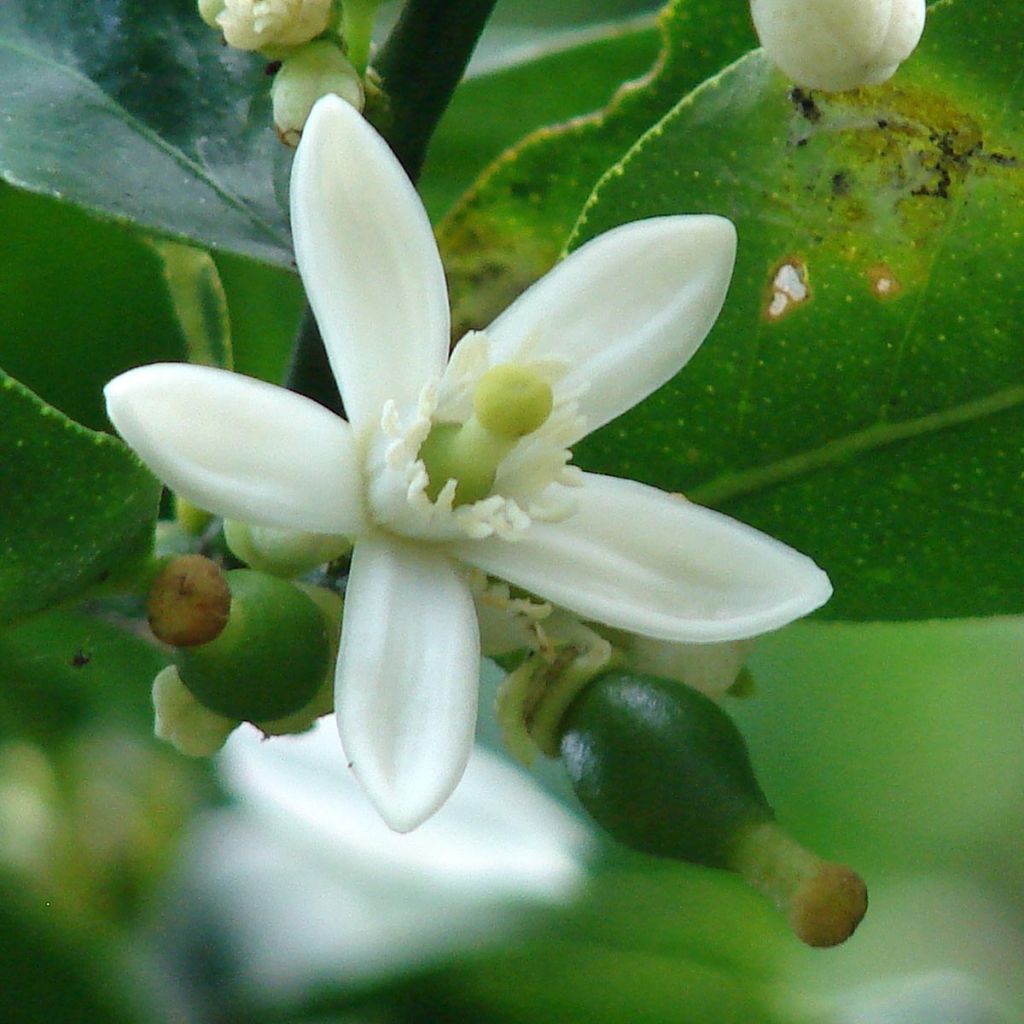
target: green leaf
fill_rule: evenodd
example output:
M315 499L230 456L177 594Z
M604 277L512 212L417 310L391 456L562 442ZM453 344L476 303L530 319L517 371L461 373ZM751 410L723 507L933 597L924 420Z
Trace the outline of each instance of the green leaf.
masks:
M0 366L72 419L96 429L106 426L101 390L105 382L121 371L144 362L182 359L184 355L182 336L170 306L155 254L126 226L100 222L76 207L0 185L0 217L4 230L4 244L0 252L0 292L5 297L0 318Z
M277 383L283 380L305 306L305 293L297 275L277 267L257 263L251 260L222 252L216 255L217 269L226 294L231 326L235 369L239 372Z
M0 221L4 226L4 245L0 252L0 290L5 298L0 320L0 367L78 423L98 430L108 427L102 400L102 386L115 375L137 364L186 359L187 350L181 325L175 315L159 258L146 238L122 225L103 222L74 206L0 185ZM235 364L238 371L278 383L282 379L304 304L303 289L295 273L230 254L217 253L215 266L226 294Z
M1024 700L1020 666L1024 663L1024 619L906 623L801 623L761 640L749 661L757 689L754 698L727 702L750 746L753 764L781 821L811 847L852 864L870 880L879 875L906 876L932 869L951 872L965 867L1005 886L1006 898L1021 905L1024 864L1019 856L1020 824L1024 810L1024 746L1019 742Z
M140 965L131 961L130 946L116 944L108 933L55 921L50 901L30 897L14 879L1 878L0 883L0 943L5 951L0 970L5 1005L4 1018L8 1024L135 1024L152 1019L156 1008L140 999L142 972Z
M127 725L143 736L152 732L151 682L168 661L162 652L130 631L82 612L55 609L0 632L0 662L4 667L4 681L0 697L0 737L16 736L54 747L73 733L101 721Z
M447 211L489 162L528 133L544 125L560 122L602 107L621 82L643 75L657 56L659 36L651 21L646 20L556 35L538 52L531 50L527 60L470 77L459 86L430 144L429 157L417 186L428 210L434 219Z
M733 875L638 857L604 867L590 881L584 898L542 929L505 949L454 964L427 978L415 995L458 1019L511 1022L552 1021L586 1021L592 1024L633 1024L638 1021L704 1024L711 1022L755 1021L770 1024L781 1020L772 986L779 959L791 941L777 912Z
M708 211L730 216L739 227L739 257L727 306L709 340L677 379L581 447L577 455L588 468L635 477L722 509L809 553L832 574L837 593L823 614L856 619L950 617L1018 612L1024 608L1018 548L1024 503L1024 362L1021 344L1024 290L1016 266L1024 223L1024 7L987 0L933 6L922 45L888 86L831 96L794 90L758 51L689 95L604 178L581 217L574 246L619 223L657 214Z
M161 486L122 443L108 436L87 430L40 401L33 393L0 371L0 484L0 623L23 618L128 570L149 552Z
M286 266L291 262L290 238L274 181L275 163L286 167L289 157L272 130L267 83L261 58L223 47L217 33L201 22L192 0L54 0L43 5L32 0L6 0L0 7L0 178L17 187L59 198L116 219L131 221L165 234Z
M580 209L603 172L623 155L636 139L696 85L756 43L745 4L727 10L714 0L672 0L661 14L662 56L652 75L620 90L606 109L559 126L539 130L504 155L483 174L477 185L438 228L452 294L454 334L484 326L529 284L549 269L560 255ZM613 35L551 60L545 70L564 67L572 77L584 63L611 60L644 47L648 29Z

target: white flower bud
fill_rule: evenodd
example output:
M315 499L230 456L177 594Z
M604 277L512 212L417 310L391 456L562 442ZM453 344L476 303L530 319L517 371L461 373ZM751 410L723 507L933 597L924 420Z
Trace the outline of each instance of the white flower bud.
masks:
M170 743L181 753L191 757L209 757L221 748L229 735L239 723L216 713L203 706L183 684L174 666L168 666L155 677L152 688L152 697L155 713L154 731L157 738Z
M320 534L258 526L234 520L224 520L225 541L233 554L253 569L286 579L297 577L350 551L352 547L351 541L342 536Z
M886 82L914 49L922 34L925 18L925 0L751 0L751 13L760 40L768 55L786 75L799 85L827 91L839 91Z
M269 48L297 46L308 42L325 31L329 23L332 4L331 0L224 0L223 9L216 20L228 44L240 49L257 51ZM206 0L209 5L214 0Z
M274 79L271 91L275 126L282 141L291 146L297 146L303 128L315 102L327 94L334 93L361 112L364 104L364 92L359 74L337 46L327 41L321 41L306 47L285 59Z
M753 639L707 644L674 643L636 635L632 635L625 651L630 668L636 671L680 681L700 691L713 700L720 700L734 683L754 643Z
M219 28L218 19L225 7L225 0L198 0L198 12L203 21L208 25L214 28Z

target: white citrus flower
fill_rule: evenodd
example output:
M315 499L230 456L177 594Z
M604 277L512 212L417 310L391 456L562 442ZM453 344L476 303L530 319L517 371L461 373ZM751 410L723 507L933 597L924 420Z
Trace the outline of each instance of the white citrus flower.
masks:
M749 637L783 625L821 605L832 593L827 577L809 559L749 527L646 485L578 471L568 465L570 445L633 406L674 375L698 348L723 304L734 258L735 232L728 220L710 216L656 218L619 227L581 247L519 298L486 330L465 336L449 358L449 309L441 260L421 201L386 144L350 105L330 95L315 105L297 152L292 175L292 219L298 264L343 397L348 420L286 389L208 367L164 363L135 369L106 386L109 417L126 441L171 488L200 507L253 524L354 538L336 681L336 705L342 742L355 774L391 828L409 831L432 814L457 785L472 746L477 702L479 637L469 570L474 567L596 622L667 641L709 643Z
M784 73L799 85L830 91L839 91L886 82L914 49L922 34L925 21L926 0L751 0L751 11L757 33L768 55Z

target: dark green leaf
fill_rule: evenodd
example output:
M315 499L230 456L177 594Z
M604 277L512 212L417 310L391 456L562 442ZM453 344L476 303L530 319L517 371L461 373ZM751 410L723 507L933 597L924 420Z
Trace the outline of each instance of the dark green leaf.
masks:
M129 974L125 950L116 947L108 935L60 926L55 922L50 901L34 900L25 894L21 886L4 879L0 891L0 944L5 952L0 965L0 981L4 994L4 1019L7 1024L131 1024L152 1019L153 1006L143 1008L138 998L141 972Z
M284 270L230 254L220 252L216 257L217 268L227 296L234 353L235 369L239 372L274 382L282 381L305 304L305 294L297 276Z
M105 382L121 371L144 362L184 358L182 336L172 312L155 254L132 232L121 225L100 222L72 206L0 185L0 218L5 243L0 251L0 290L5 298L0 313L0 366L53 405L78 422L94 428L106 427L101 391Z
M631 22L615 27L558 34L540 53L531 52L530 58L468 79L460 85L430 144L428 160L417 186L433 218L446 212L489 162L528 133L544 125L562 121L601 108L621 83L648 71L658 52L658 32L645 18L643 23Z
M922 46L887 87L829 96L796 91L756 52L687 97L604 179L582 216L574 245L628 219L703 210L731 216L740 231L739 259L727 306L708 342L676 380L580 448L579 460L591 468L636 477L720 508L808 552L831 573L838 592L823 614L851 618L916 618L1006 613L1024 610L1019 541L1024 501L1024 362L1020 326L1024 313L1024 286L1017 271L1024 221L1024 7L991 0L971 0L932 7Z
M116 439L83 428L44 403L16 381L0 371L0 517L0 623L20 619L127 571L149 552L160 486L129 450Z
M117 219L132 221L159 232L288 266L291 260L290 239L274 182L275 165L287 165L288 154L273 134L263 60L222 46L216 32L199 20L193 0L55 0L42 4L29 0L6 0L0 7L0 177L15 186L60 198Z
M562 250L579 211L600 175L623 155L636 139L700 82L755 44L746 4L727 9L713 0L672 0L661 15L663 54L652 76L620 91L604 111L557 127L539 130L485 171L477 186L440 226L440 238L452 292L455 334L486 325L509 301L554 264ZM597 60L602 50L610 54L645 45L636 34L593 43L581 56ZM571 68L574 57L568 53L561 58Z

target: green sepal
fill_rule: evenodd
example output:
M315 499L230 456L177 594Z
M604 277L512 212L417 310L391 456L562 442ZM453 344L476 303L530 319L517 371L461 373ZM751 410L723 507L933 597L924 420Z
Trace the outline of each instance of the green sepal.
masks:
M561 757L579 800L592 818L620 842L639 851L719 868L731 867L731 852L738 838L757 825L775 818L752 770L745 742L727 714L712 700L686 685L648 675L611 672L598 678L580 694L563 719Z
M183 683L204 706L228 718L257 722L277 719L291 714L310 702L324 681L330 663L330 644L323 616L309 596L289 582L253 570L241 569L226 573L233 601L227 626L212 642L195 647L175 649L175 663Z

